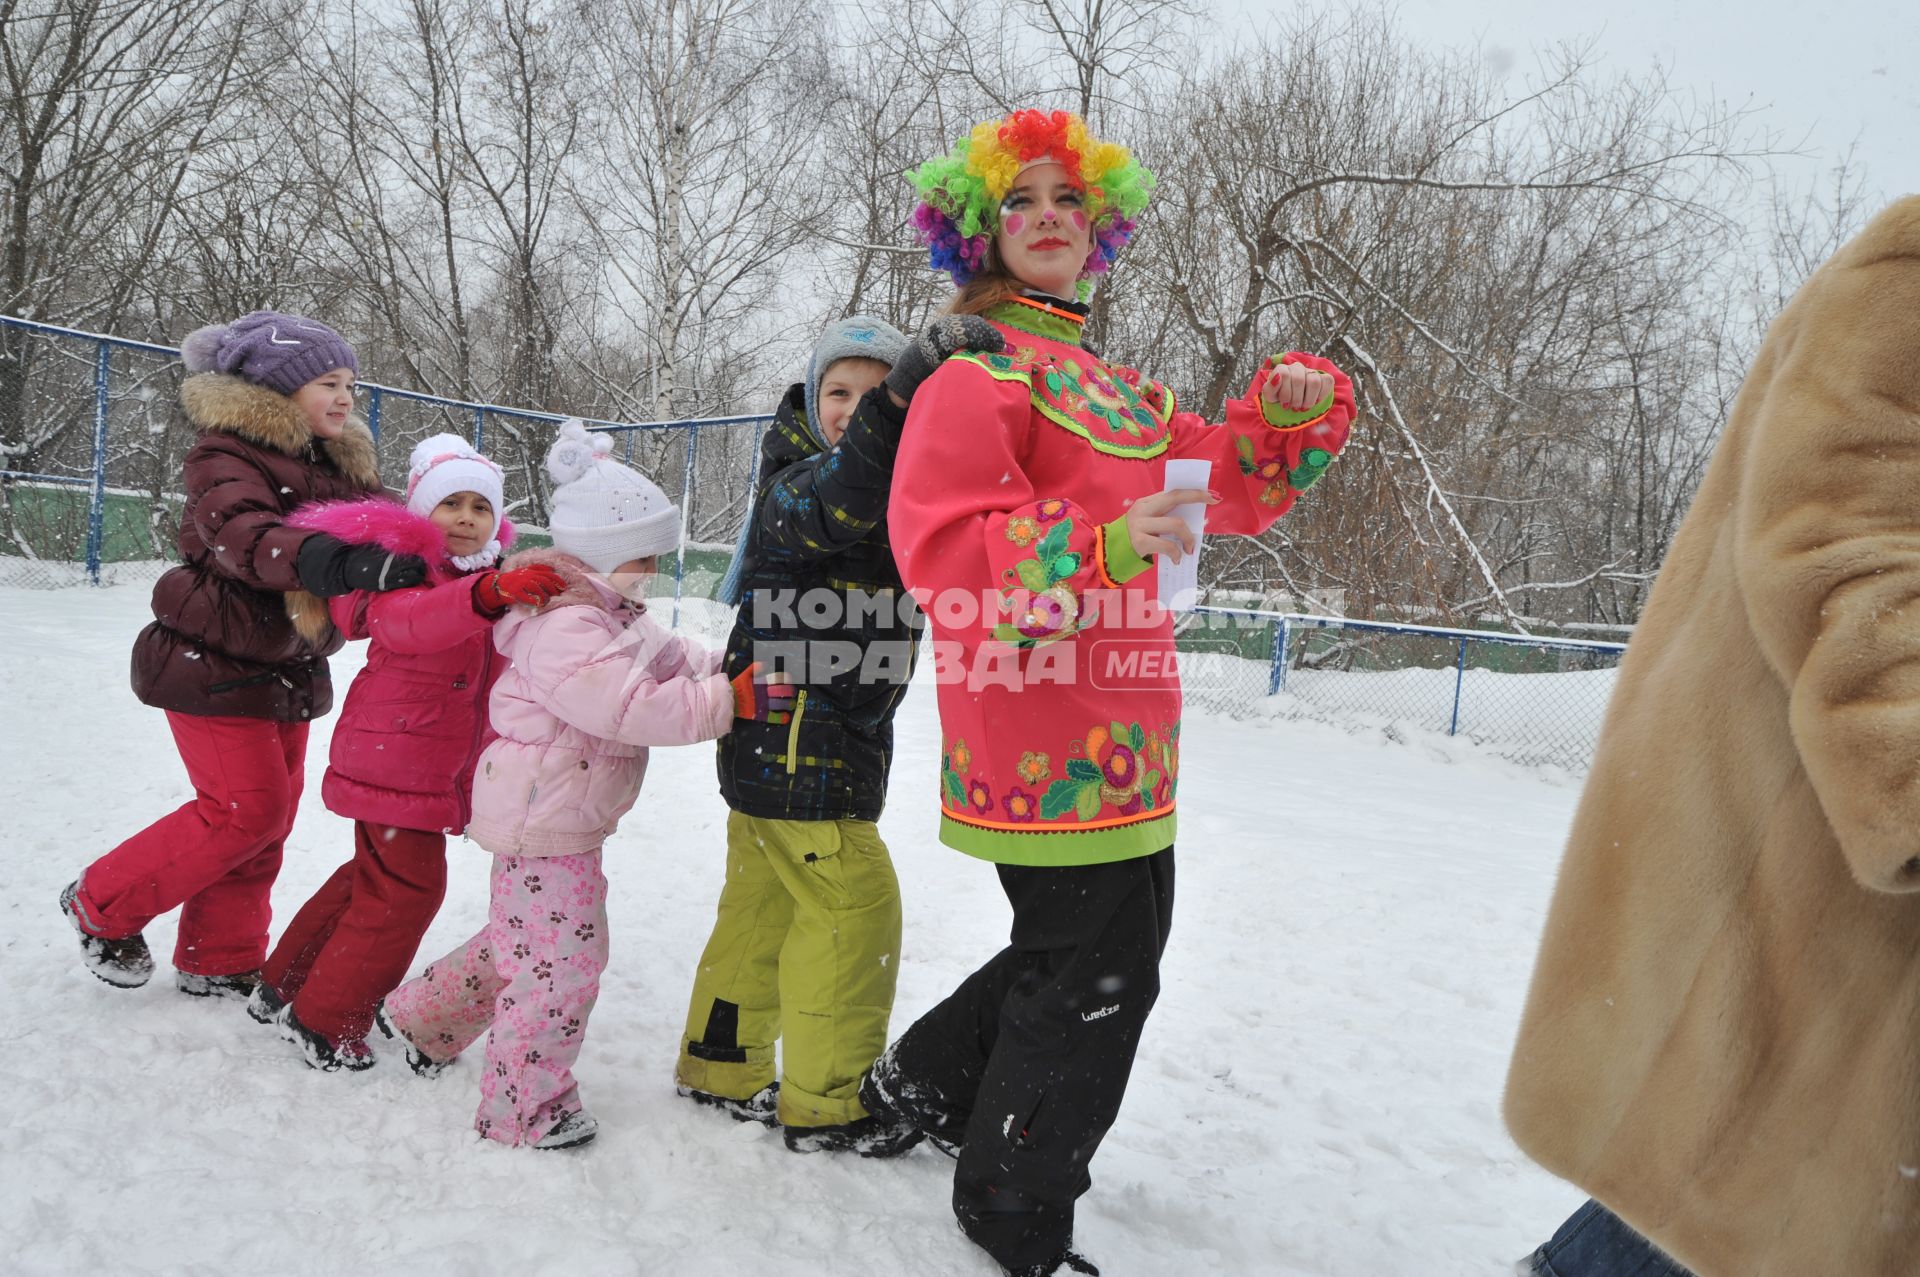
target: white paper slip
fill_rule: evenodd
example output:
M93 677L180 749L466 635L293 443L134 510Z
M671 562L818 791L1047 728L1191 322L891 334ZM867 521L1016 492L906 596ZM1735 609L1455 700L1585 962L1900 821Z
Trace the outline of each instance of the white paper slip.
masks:
M1206 504L1195 502L1176 506L1167 513L1184 520L1194 535L1195 549L1175 563L1165 556L1159 559L1159 599L1163 606L1177 612L1191 611L1198 603L1198 561L1204 530ZM1189 488L1205 491L1210 485L1211 461L1195 459L1172 459L1166 463L1165 490Z

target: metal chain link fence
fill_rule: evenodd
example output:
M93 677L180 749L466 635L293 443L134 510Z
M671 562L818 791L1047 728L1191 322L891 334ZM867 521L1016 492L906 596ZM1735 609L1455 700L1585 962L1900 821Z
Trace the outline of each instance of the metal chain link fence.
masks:
M1623 645L1394 624L1208 606L1181 618L1178 629L1182 681L1189 702L1236 716L1267 715L1375 723L1392 733L1404 726L1466 738L1519 761L1583 767L1590 757ZM176 350L0 316L0 586L41 588L154 579L176 555L181 462L195 435L176 406L182 370ZM724 638L729 616L709 600L725 568L755 481L764 415L662 423L587 422L615 437L615 455L649 475L679 502L684 515L679 550L663 559L655 592L672 598L671 625L688 624L709 642ZM506 514L526 530L521 545L543 543L550 485L541 468L558 416L363 384L361 411L376 435L383 476L404 476L413 445L435 433L458 433L488 453L506 472Z
M196 434L176 406L183 371L176 349L0 317L0 584L38 588L154 579L175 557L182 496L178 490L183 458ZM615 436L614 454L645 472L678 499L684 517L679 550L663 559L657 592L675 597L706 597L723 573L757 468L762 415L660 423L587 422L590 428ZM506 515L526 530L522 544L542 544L550 484L541 467L558 415L453 400L363 383L358 406L376 437L381 473L397 487L415 444L436 433L457 433L491 455L505 470Z
M1582 768L1590 761L1625 644L1407 625L1298 614L1268 616L1268 696L1264 713L1375 724L1396 736L1402 727L1464 738L1519 762Z

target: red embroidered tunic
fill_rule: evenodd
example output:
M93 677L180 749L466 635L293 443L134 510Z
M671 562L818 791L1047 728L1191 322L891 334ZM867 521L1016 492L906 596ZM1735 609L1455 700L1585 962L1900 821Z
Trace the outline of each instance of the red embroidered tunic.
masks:
M1009 302L986 312L1008 339L1005 355L956 355L922 385L912 402L893 479L888 525L903 578L928 610L934 639L943 743L940 782L943 842L989 861L1028 865L1093 864L1152 854L1174 842L1181 704L1171 617L1155 607L1156 577L1132 548L1125 515L1131 501L1163 489L1167 458L1204 458L1213 462L1211 485L1224 499L1207 514L1207 533L1257 534L1272 524L1323 472L1345 443L1355 411L1351 382L1328 361L1301 352L1268 359L1219 426L1177 409L1171 393L1129 369L1106 364L1079 345L1079 317L1029 302ZM1290 413L1261 404L1260 391L1276 364L1297 362L1334 375L1334 394L1307 412Z

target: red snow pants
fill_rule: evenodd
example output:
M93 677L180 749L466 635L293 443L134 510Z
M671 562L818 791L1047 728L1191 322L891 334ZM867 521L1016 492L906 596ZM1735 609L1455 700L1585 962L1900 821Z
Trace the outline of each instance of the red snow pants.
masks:
M120 844L84 870L75 903L86 930L109 939L137 934L157 916L180 908L174 964L179 971L202 975L226 975L257 970L266 954L271 890L302 793L308 725L249 718L197 716L167 711L167 719L197 797Z
M445 835L355 821L355 852L299 910L275 947L261 974L273 991L291 1004L298 1023L337 1044L367 1036L377 1005L401 983L444 897L447 878Z

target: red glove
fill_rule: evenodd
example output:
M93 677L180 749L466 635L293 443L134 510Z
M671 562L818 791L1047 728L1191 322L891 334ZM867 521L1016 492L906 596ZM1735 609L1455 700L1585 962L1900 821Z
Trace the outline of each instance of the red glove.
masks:
M796 689L784 681L785 675L775 674L762 681L757 678L762 666L756 661L730 680L734 693L736 718L767 722L776 725L790 722Z
M508 605L517 604L538 608L567 589L566 580L553 567L543 564L533 565L502 571L491 571L485 574L474 588L474 599L483 612L496 616L504 613Z

